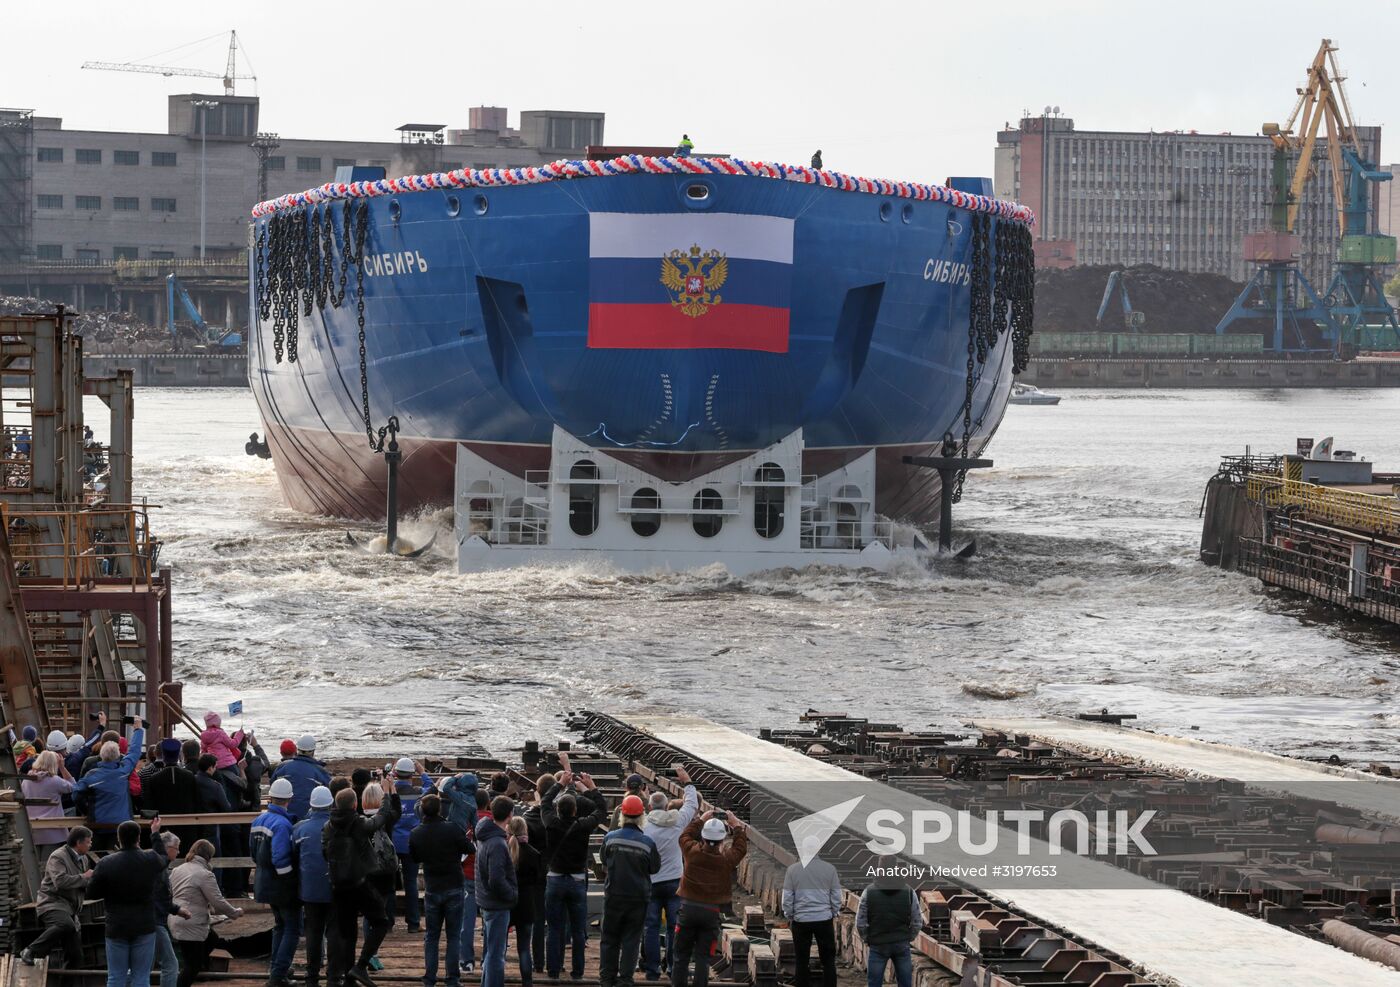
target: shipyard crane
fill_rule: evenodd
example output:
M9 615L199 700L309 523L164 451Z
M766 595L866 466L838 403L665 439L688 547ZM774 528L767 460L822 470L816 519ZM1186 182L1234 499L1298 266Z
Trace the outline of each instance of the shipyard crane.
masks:
M1354 341L1364 325L1380 324L1400 334L1396 313L1385 298L1376 268L1396 261L1396 238L1377 234L1370 229L1369 184L1392 179L1369 160L1358 138L1331 39L1323 39L1286 123L1264 123L1262 131L1273 143L1271 230L1245 237L1245 257L1261 266L1216 328L1220 334L1239 318L1274 318L1273 349L1277 351L1313 349L1302 328L1310 320L1339 352L1347 339ZM1324 296L1319 296L1298 268L1300 248L1296 229L1299 209L1307 181L1313 175L1318 137L1324 128L1332 189L1340 236L1335 272ZM1290 328L1292 339L1285 341L1285 327Z
M1132 308L1129 296L1127 270L1113 270L1109 275L1101 303L1096 314L1096 326L1102 327L1115 295L1119 296L1122 310L1124 327L1129 331L1140 331L1145 323L1145 314Z
M83 62L82 69L88 69L156 74L168 77L178 76L201 78L222 79L225 95L235 95L235 82L239 80L252 80L256 87L256 76L252 72L246 51L238 42L236 31L230 31L226 66L222 72L211 70L149 64L146 60L122 63L99 61ZM199 44L221 36L222 32L148 57L153 58L184 48ZM240 50L243 54L243 59L249 68L249 74L237 75L236 56Z

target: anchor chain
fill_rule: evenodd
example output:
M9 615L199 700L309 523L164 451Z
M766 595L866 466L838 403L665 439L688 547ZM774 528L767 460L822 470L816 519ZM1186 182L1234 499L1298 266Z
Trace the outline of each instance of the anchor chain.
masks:
M1008 254L1010 261L1006 277L1011 305L1011 322L1014 373L1021 373L1030 363L1030 342L1033 331L1034 312L1035 262L1032 238L1029 228L1021 224L1014 224L1009 232L1010 248Z
M970 286L967 353L962 435L957 454L965 460L970 456L970 442L973 424L972 411L978 364L984 364L996 337L996 331L992 323L991 288L991 269L989 245L990 218L980 214L974 214L971 219L972 237L970 266ZM967 470L958 470L951 495L954 503L961 501Z
M258 232L255 283L259 318L272 322L276 362L297 362L299 317L309 316L314 308L324 312L327 305L338 309L345 303L353 267L353 286L357 334L362 422L370 450L382 454L387 443L394 444L400 427L396 416L376 430L371 417L365 315L365 248L369 224L369 203L364 201L343 203L339 238L333 204L275 213L264 222Z
M254 281L255 303L260 321L267 321L271 314L271 299L268 291L266 250L267 246L268 224L258 228L254 258L255 274Z
M372 423L367 370L367 357L364 306L364 246L368 225L368 203L361 203L355 218L355 252L353 260L356 274L356 315L358 334L358 351L362 406L362 418L368 442L373 452L383 452L387 425L379 430L377 439ZM390 416L389 420L396 434L398 428L397 417Z
M1013 234L1008 223L998 223L995 230L995 277L993 283L993 300L991 318L991 327L995 334L991 346L1008 330L1012 285L1011 278L1007 276L1012 270L1011 265L1014 248L1012 244Z

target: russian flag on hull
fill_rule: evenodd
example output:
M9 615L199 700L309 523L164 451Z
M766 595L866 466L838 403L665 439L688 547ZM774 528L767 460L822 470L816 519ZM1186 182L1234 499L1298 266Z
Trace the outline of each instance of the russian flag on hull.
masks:
M735 349L787 353L792 277L793 219L734 213L645 214L593 213L590 218L588 347L592 348L699 349Z

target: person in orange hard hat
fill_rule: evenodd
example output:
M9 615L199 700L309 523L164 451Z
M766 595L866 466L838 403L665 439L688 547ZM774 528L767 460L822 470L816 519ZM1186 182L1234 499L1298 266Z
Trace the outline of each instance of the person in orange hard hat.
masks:
M661 861L656 843L641 830L646 808L639 794L630 794L623 799L620 808L622 826L608 833L603 842L601 860L605 870L604 907L601 925L599 972L599 987L629 987L633 984L651 891L651 877L660 869Z

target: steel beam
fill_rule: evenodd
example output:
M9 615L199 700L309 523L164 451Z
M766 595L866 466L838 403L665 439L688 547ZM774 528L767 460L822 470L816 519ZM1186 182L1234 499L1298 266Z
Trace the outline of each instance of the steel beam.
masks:
M42 737L48 730L48 713L44 698L39 669L34 653L24 601L15 573L6 533L0 525L0 578L0 698L4 707L0 722L7 720L18 726L34 725Z

